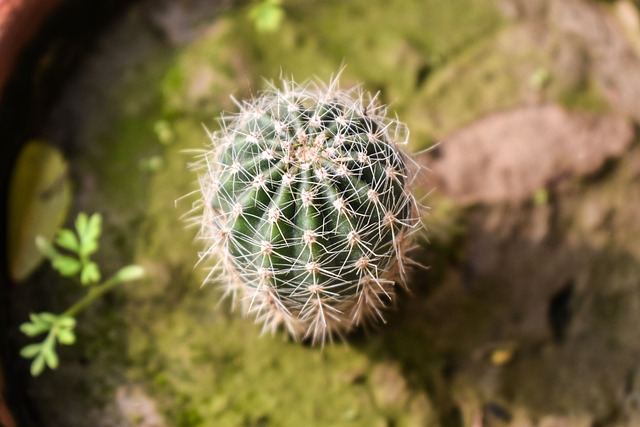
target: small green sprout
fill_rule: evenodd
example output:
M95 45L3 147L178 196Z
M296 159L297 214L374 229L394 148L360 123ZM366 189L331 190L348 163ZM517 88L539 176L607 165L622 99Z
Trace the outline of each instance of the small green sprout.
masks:
M539 188L534 192L533 199L535 205L539 206L543 206L548 204L549 202L549 194L547 189L545 188Z
M75 232L68 229L60 230L55 239L55 246L40 235L36 239L36 246L51 263L52 267L64 277L76 278L81 285L88 288L87 294L61 314L45 312L30 315L30 321L22 324L19 329L28 337L35 337L46 333L46 338L42 342L27 345L21 351L21 356L28 359L33 359L31 366L31 375L38 376L45 368L56 369L59 364L59 358L56 352L56 344L71 345L77 340L74 331L76 323L75 316L97 298L122 283L139 279L144 276L144 269L137 265L130 265L120 269L113 276L101 283L101 273L97 264L89 258L98 251L103 219L99 214L88 215L80 212L75 223Z
M282 6L282 0L261 0L252 6L249 12L249 16L253 20L256 30L263 33L274 32L278 30L285 16L285 12Z
M165 120L159 120L154 123L153 129L159 141L163 145L169 145L173 142L174 138L174 132L169 123Z
M532 89L537 90L541 90L547 87L551 80L551 75L549 71L545 68L540 68L536 69L529 79L529 85Z

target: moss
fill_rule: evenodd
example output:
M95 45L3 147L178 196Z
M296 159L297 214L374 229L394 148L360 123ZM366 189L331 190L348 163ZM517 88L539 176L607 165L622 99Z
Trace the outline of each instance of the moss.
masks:
M467 45L456 55L434 71L421 89L411 97L407 109L406 118L411 125L414 137L413 143L416 150L425 148L463 126L467 125L487 114L525 104L533 104L541 102L556 102L570 109L600 113L606 112L610 109L597 85L586 74L586 65L581 64L584 48L573 41L564 39L556 41L551 34L548 39L538 40L540 29L512 24L502 26L500 30ZM560 63L558 50L566 56L573 55L569 65Z
M325 80L344 65L343 85L352 85L362 82L371 92L379 91L383 102L391 104L391 108L413 129L419 129L426 116L416 114L416 93L423 93L423 86L437 70L445 67L470 45L493 34L503 21L497 10L485 2L473 0L461 0L453 2L400 0L367 2L360 1L342 2L333 1L315 2L310 6L304 1L293 2L287 11L287 19L278 33L265 35L247 31L247 24L238 18L230 30L234 32L234 39L241 40L255 74L271 79L283 76L288 77L292 75L299 80L317 76ZM418 150L430 144L423 133L415 132L416 138L412 138L412 148ZM450 108L455 113L451 117L459 117L457 108L466 111L466 104L457 104ZM428 95L426 100L417 96L429 106L435 103ZM470 94L456 86L457 90L466 96ZM504 92L509 93L512 85L508 85Z
M414 123L413 132L418 134L418 148L425 148L431 142L444 137L456 129L490 112L509 108L524 102L532 92L525 84L543 58L530 46L522 46L513 39L523 38L518 28L508 27L495 35L472 44L443 67L437 70L420 91L413 98L409 108L410 118Z
M578 87L563 90L558 96L558 102L568 109L589 112L597 114L605 113L610 110L610 106L604 97L599 88L595 83L590 80L581 83Z
M228 95L233 95L240 99L250 95L247 86L257 78L247 66L246 54L239 46L231 31L232 21L221 18L206 36L194 42L187 48L179 51L169 67L165 70L160 82L161 103L163 107L162 112L167 117L186 117L193 121L205 121L208 125L212 118L217 116L221 109L232 109L233 105ZM238 82L241 90L237 92Z

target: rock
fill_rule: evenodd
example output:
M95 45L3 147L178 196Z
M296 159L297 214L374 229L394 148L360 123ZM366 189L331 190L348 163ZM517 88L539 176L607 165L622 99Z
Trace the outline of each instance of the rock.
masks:
M133 387L121 386L117 391L116 396L117 406L124 419L128 420L130 425L140 427L163 427L166 425L162 417L157 410L155 401L150 397L139 387Z
M401 409L407 404L409 397L406 381L397 366L392 364L387 363L376 366L373 371L370 378L371 384L371 388L375 403L380 409L389 411L395 409Z
M532 197L535 191L553 184L564 177L589 175L597 171L608 158L620 155L628 148L634 137L633 127L628 120L617 116L597 116L568 111L552 105L521 108L493 114L455 133L438 147L433 160L427 163L436 178L436 187L442 192L462 203L475 203L516 202Z
M228 0L220 0L212 2L207 0L200 0L180 1L176 2L163 0L165 1L154 2L152 7L149 7L149 15L151 22L155 25L171 44L176 45L182 45L192 41L198 37L201 33L207 29L211 22L215 22L214 18L220 7L228 6ZM212 7L212 3L217 3L217 5Z
M550 416L546 416L541 418L538 424L537 423L538 427L590 427L594 425L594 421L591 416L583 415L552 415Z
M620 24L631 46L636 52L636 54L640 54L640 11L636 5L630 0L620 0L615 3L613 11L614 15Z
M419 393L413 397L409 403L407 414L408 419L405 424L409 427L435 427L439 425L437 414L432 403L425 393Z
M533 17L539 17L543 15L547 5L547 0L497 0L497 4L506 16L512 19L527 19Z
M587 48L589 56L592 62L592 72L597 83L606 98L615 109L640 121L640 74L638 70L640 66L640 60L627 40L623 30L612 15L604 11L602 6L594 2L589 2L582 0L549 0L548 17L550 28L555 28L560 38L575 38L581 41Z

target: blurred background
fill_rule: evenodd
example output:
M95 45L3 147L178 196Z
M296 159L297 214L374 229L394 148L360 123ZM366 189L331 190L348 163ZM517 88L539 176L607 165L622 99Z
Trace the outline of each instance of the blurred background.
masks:
M0 0L0 131L2 146L3 246L0 321L3 400L0 404L0 426L276 426L611 427L640 425L640 146L640 11L637 1L555 0L139 0L49 1ZM427 170L417 190L429 208L425 233L412 257L431 268L414 272L410 287L387 313L387 323L321 349L290 341L284 334L261 336L258 326L234 313L214 286L199 287L207 271L196 266L199 243L182 218L195 200L184 196L197 189L190 150L203 148L209 141L202 125L215 130L220 113L237 109L230 97L249 98L280 78L327 80L343 68L341 86L361 85L381 99L412 130L408 149ZM60 349L60 367L33 379L18 350L29 341L17 329L33 311L61 311L78 297L78 290L59 278L27 242L9 239L13 229L30 236L68 226L79 211L102 213L104 221L97 261L107 273L133 261L147 268L146 279L119 287L79 316L76 345ZM18 205L9 190L22 150L36 139L44 149L18 169L40 188L51 188L53 196L25 213L8 213ZM26 186L17 190L23 200L35 197Z

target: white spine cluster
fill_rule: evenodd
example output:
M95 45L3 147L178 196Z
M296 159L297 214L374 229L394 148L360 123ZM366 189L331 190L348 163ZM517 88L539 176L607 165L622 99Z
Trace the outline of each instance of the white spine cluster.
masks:
M383 319L382 308L393 300L397 283L406 287L409 237L419 225L419 210L412 189L418 168L400 147L406 144L409 132L401 122L386 117L386 109L359 89L340 90L335 78L328 86L317 83L297 84L285 81L282 91L272 87L258 98L238 104L241 112L221 118L221 129L211 134L212 146L197 162L202 198L196 208L201 226L199 236L207 244L200 260L214 262L207 281L224 278L226 290L240 306L244 314L254 316L266 330L274 331L282 325L294 338L310 338L314 342L323 342L369 320Z

